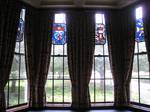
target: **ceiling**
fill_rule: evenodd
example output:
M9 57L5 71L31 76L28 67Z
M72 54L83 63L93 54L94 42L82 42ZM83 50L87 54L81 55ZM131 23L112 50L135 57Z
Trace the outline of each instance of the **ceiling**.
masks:
M85 7L94 8L92 7L96 8L94 7L103 8L121 8L136 2L140 0L21 0L35 7L40 8L47 8L56 7L54 8L59 7Z

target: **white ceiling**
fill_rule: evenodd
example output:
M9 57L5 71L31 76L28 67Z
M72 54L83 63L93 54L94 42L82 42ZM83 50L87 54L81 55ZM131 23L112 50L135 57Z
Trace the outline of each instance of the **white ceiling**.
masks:
M124 7L128 5L136 2L140 0L21 0L35 7L47 8L48 7L56 7L54 8L59 7L88 7L95 8L93 7L108 8L120 8Z

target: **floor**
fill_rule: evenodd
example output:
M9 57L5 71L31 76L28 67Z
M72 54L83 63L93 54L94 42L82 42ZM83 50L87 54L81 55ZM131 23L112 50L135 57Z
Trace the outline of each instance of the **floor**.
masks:
M90 110L85 112L132 112L134 111L126 110L119 110L107 109L108 110L104 109L106 110ZM45 110L41 111L27 111L30 112L76 112L78 111L68 110ZM81 111L80 110L80 112L81 112Z

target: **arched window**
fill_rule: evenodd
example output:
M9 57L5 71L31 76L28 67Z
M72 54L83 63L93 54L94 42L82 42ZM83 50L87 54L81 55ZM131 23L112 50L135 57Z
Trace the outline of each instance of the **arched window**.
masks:
M136 15L136 32L135 43L134 58L132 74L131 85L130 89L131 99L129 99L133 102L142 103L142 104L146 104L150 105L150 84L149 67L147 53L145 43L144 36L143 19L142 11L142 7L137 7L135 11Z
M68 70L67 55L67 49L66 32L66 15L63 13L56 13L54 17L53 29L52 40L52 45L51 54L50 65L48 77L46 85L46 94L47 102L54 103L64 103L71 102L71 84Z
M24 39L24 35L25 13L25 9L22 9L20 15L19 23L18 28L16 42L15 51L10 75L9 80L5 89L6 102L6 106L9 107L25 103L27 103L27 80L26 71L25 60L25 56Z
M111 74L109 58L108 50L107 35L106 37L105 21L104 14L98 13L96 14L95 15L95 48L94 61L92 73L91 79L89 87L90 89L91 101L95 103L96 102L110 102L114 101L113 83L112 74Z

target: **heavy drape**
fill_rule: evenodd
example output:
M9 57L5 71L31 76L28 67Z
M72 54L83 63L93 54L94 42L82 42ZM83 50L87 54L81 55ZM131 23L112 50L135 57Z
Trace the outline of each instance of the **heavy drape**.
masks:
M27 77L28 81L29 101L29 107L33 107L33 108L38 106L37 101L37 85L36 87L37 81L37 63L36 59L37 60L36 52L37 48L36 50L35 45L36 44L35 40L37 37L38 29L37 24L38 22L37 17L38 19L37 15L38 15L37 11L34 11L36 10L30 7L26 7L26 11L25 26L25 53L26 63Z
M3 112L4 112L6 107L5 106L5 98L4 89L9 79L9 75L11 70L12 61L13 59L15 46L17 30L19 19L21 9L20 5L21 6L19 2L15 0L2 0L4 1L0 1L0 35L0 111Z
M124 46L123 51L124 51L123 58L124 65L123 72L123 81L124 81L122 86L124 87L122 89L124 94L119 95L122 96L124 96L125 99L123 101L125 102L121 102L125 105L131 104L130 103L130 85L132 73L133 62L134 54L135 38L135 27L136 29L135 22L135 9L133 8L127 8L121 11L123 12L121 13L122 17L122 34L121 38L123 39L123 48Z
M67 34L68 39L67 43L68 43L67 47L68 57L69 75L70 74L72 86L72 108L77 109L86 109L90 107L90 102L89 87L89 83L92 71L92 67L94 51L95 42L94 44L95 35L94 37L95 32L94 19L94 13L87 12L82 10L76 10L78 11L71 12L68 14L67 23L67 28L68 36Z
M36 47L37 49L39 45L38 54L39 54L38 57L38 75L37 90L38 88L37 93L37 101L39 105L37 106L41 108L45 105L46 101L45 85L46 83L48 73L50 60L51 48L51 43L52 31L53 15L53 14L48 11L42 10L44 11L40 11L40 17L39 15L40 20L39 25L40 30L39 31L39 38L38 43L40 43L36 45Z
M26 53L27 71L28 81L30 90L29 99L29 107L36 108L43 108L46 102L45 85L47 78L50 60L51 46L51 31L52 25L53 19L52 21L53 15L48 13L49 12L45 10L37 11L39 10L35 11L34 9L29 8L26 13Z
M106 17L106 23L108 27L107 26L108 41L109 55L111 67L114 83L114 105L117 106L123 106L129 104L129 91L131 76L132 67L134 51L134 36L135 30L134 19L134 15L132 12L134 11L130 11L122 10L122 12L117 10L115 11L116 10L107 12Z

